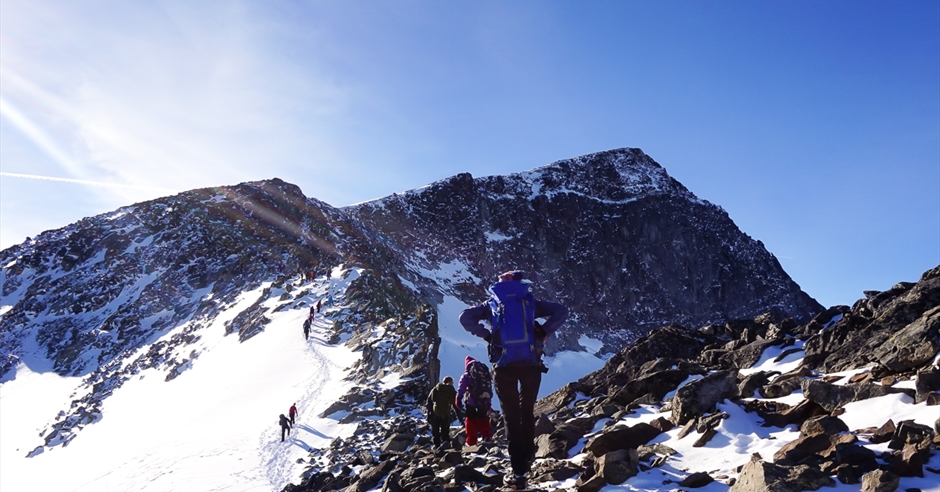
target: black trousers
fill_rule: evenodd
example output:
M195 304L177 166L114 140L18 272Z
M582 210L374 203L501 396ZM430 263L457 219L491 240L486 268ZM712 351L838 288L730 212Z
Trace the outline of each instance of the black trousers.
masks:
M290 433L290 427L288 427L282 426L281 429L282 430L281 435L281 442L284 442L285 438L285 431L288 436Z
M495 390L501 406L508 439L508 450L512 467L514 473L521 474L528 472L535 450L534 436L535 428L534 405L536 401L540 385L542 372L539 366L508 366L510 367L496 367L494 376Z
M428 420L431 428L433 444L438 445L450 439L450 420L438 416L431 411L428 416Z

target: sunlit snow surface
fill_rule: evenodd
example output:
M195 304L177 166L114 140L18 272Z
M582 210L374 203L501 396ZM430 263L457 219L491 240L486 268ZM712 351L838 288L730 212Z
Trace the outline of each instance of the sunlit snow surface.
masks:
M26 364L19 365L15 379L0 386L0 491L56 490L61 491L266 491L279 490L292 481L298 482L310 448L326 447L335 437L351 435L356 426L316 417L350 388L343 378L347 367L361 355L345 347L328 345L325 340L331 321L319 315L315 320L309 341L303 339L302 324L307 314L307 308L272 313L272 321L262 333L240 344L237 335L224 336L223 318L200 332L202 338L192 346L201 354L192 362L192 367L170 382L165 382L165 371L144 370L103 402L101 420L84 428L68 446L51 448L29 459L25 455L44 442L38 433L55 417L49 413L66 408L80 379L55 376L47 366L36 372ZM299 421L289 440L281 444L277 417L296 402L299 410ZM242 303L252 304L261 292L243 295ZM324 280L313 292L323 296L329 284ZM334 292L345 287L333 282Z
M695 490L705 492L724 492L728 490L727 480L738 476L737 468L747 463L753 453L759 453L765 461L772 461L774 453L789 442L799 437L799 429L793 425L783 429L761 426L761 419L755 414L746 413L741 407L726 400L718 409L729 414L730 418L723 420L717 429L719 433L703 447L695 448L692 444L701 436L694 431L681 440L676 437L682 429L676 428L655 438L651 443L663 443L679 453L669 458L663 467L641 472L621 485L609 485L601 489L605 492L622 491L650 491ZM940 407L930 407L923 403L915 405L910 397L902 394L894 394L845 405L845 414L839 416L851 430L879 427L891 418L895 423L909 419L931 427L940 414ZM783 372L798 367L802 354L788 356L777 363L771 361L788 348L772 347L767 349L757 365L762 370ZM918 489L925 491L940 491L940 475L925 470L925 478L902 477L897 490ZM669 418L672 412L658 413L658 407L644 406L631 415L619 421L618 425L634 425L640 422L648 422L660 416ZM679 481L694 472L708 472L713 478L723 475L727 478L696 489L678 486ZM574 478L566 481L540 484L541 489L576 490ZM859 491L862 484L847 485L835 480L836 486L819 490L838 492ZM888 450L887 443L875 445L868 443L863 435L858 443L880 454ZM580 461L583 457L585 438L570 451L571 461ZM940 469L940 453L934 452L926 466L935 469ZM802 400L802 395L798 393L781 400L793 405ZM594 431L598 431L604 426L602 421ZM863 371L850 371L842 374L848 375ZM690 378L685 384L698 378Z

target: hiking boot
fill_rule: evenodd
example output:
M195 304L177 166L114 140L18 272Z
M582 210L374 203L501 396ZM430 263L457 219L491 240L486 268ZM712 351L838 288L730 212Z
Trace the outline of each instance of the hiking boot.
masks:
M527 485L526 474L507 474L504 478L504 483L506 487L515 490L525 490Z

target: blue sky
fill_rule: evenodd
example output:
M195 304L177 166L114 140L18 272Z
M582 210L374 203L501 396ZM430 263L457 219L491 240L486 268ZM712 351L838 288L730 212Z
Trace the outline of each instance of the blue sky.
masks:
M65 2L0 0L0 249L42 232L129 204L195 188L278 177L298 185L308 194L338 207L414 188L464 171L479 176L523 171L565 158L620 147L640 147L698 196L722 206L743 231L762 241L799 285L824 305L851 304L867 289L884 290L940 264L940 3L931 1L887 2L636 1L350 2Z

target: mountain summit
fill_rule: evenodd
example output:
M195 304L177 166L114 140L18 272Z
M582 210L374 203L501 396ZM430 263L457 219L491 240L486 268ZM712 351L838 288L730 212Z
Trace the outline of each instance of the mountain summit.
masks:
M546 349L557 368L543 386L543 395L602 366L605 359L661 325L703 326L770 313L774 319L808 320L823 308L799 288L762 244L740 231L721 208L696 197L639 149L619 149L556 162L527 172L478 178L463 173L421 188L340 209L304 195L298 187L278 179L196 190L129 206L50 231L0 252L0 385L28 376L57 374L70 391L38 412L38 438L16 444L16 454L43 460L78 439L83 428L106 425L114 398L158 379L166 392L209 376L221 345L244 361L237 370L266 363L254 354L280 338L282 327L297 328L316 301L336 301L316 320L323 346L290 347L315 361L318 388L333 378L345 381L325 390L346 392L335 402L304 396L321 420L347 425L408 416L441 374L459 374L459 362L467 352L484 359L482 343L466 335L456 322L456 312L483 299L485 287L503 270L525 269L537 294L569 305L572 316ZM347 366L335 367L321 351L341 347L355 354ZM280 488L293 468L280 466L268 480ZM310 381L284 378L283 395ZM265 446L259 453L297 461ZM249 399L252 388L235 389ZM144 461L160 454L142 451Z
M403 276L416 284L425 285L422 272L443 269L442 265L460 265L470 276L436 286L468 303L482 300L482 286L502 270L526 269L540 293L566 302L572 309L569 336L585 334L603 340L607 351L616 351L653 328L673 322L695 326L754 316L766 311L803 320L823 309L794 283L764 246L740 231L722 209L696 197L639 149L618 149L561 161L524 173L475 179L464 173L422 188L343 209L392 248L408 267Z

